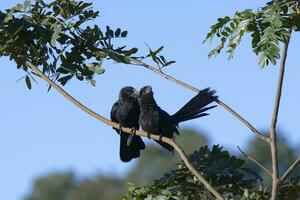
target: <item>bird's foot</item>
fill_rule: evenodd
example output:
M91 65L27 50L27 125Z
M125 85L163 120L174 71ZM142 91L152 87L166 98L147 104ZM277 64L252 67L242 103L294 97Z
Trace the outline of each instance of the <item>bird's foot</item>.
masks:
M121 134L122 130L122 126L123 125L119 124L119 128L118 133Z
M136 131L135 127L133 127L130 132L133 134L134 137L136 135Z

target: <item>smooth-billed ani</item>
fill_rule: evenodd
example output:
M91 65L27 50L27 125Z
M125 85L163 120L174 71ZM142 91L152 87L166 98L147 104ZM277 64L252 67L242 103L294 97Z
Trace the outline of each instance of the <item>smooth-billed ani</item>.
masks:
M141 88L139 98L138 98L141 114L140 112L139 123L142 129L147 132L174 139L176 135L179 135L178 127L179 123L185 121L197 118L208 115L208 114L204 112L217 106L213 106L205 107L209 104L216 100L215 92L207 88L201 91L174 114L170 115L165 111L160 108L157 104L153 96L152 86L146 86ZM155 141L168 150L173 152L174 151L173 147L161 141Z
M119 99L113 104L110 115L112 121L120 124L120 128L123 127L133 128L133 130L138 130L139 126L138 122L140 111L137 99L138 94L139 95L138 91L132 87L128 86L121 89L119 95ZM120 135L120 148L119 152L120 158L123 162L128 162L132 159L140 156L140 150L145 149L145 145L141 138L142 137L130 135L121 131L122 130L115 129Z

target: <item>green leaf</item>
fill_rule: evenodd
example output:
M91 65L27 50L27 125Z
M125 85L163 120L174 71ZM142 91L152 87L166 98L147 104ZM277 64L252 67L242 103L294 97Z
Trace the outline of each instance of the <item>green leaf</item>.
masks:
M261 53L259 57L259 59L258 63L261 68L263 68L267 63L267 56L263 53Z
M52 36L51 41L50 43L52 47L56 47L56 40L54 36L53 38Z
M53 12L54 10L55 16L56 16L60 14L60 10L59 6L54 5L53 8Z
M244 195L247 199L249 197L249 193L248 189L245 189L244 191Z
M93 52L93 56L94 55L102 59L103 58L104 58L108 55L106 53L101 51L96 51L98 52Z
M115 37L119 37L121 33L121 29L119 27L115 32Z
M228 35L230 34L224 31L220 33L222 34L221 35L226 37L230 36Z
M7 14L4 20L5 24L6 23L10 20L11 20L14 12L14 10L10 10Z
M89 81L91 85L95 87L96 85L96 80L92 79Z
M159 56L163 63L164 64L167 62L164 56L161 55Z
M23 4L23 11L27 11L28 8L31 2L30 0L25 0L25 2Z
M67 19L70 15L68 10L66 9L68 8L61 8L60 11L60 15L65 19Z
M155 53L151 50L150 51L148 55L150 55L150 56L154 62L157 62L155 63L160 64L158 62L158 58L157 58ZM148 57L148 56L147 55L147 57Z
M100 74L99 75L104 73L106 71L103 69L96 69L95 72L96 74Z
M124 31L121 33L121 37L126 37L128 33L127 31Z
M134 54L138 52L138 49L137 48L133 48L131 49L124 54L126 56L132 56L130 55Z
M51 37L51 41L50 43L52 47L56 47L56 43L57 41L60 37L61 32L61 28L56 24L54 24L52 25L53 29L53 33Z
M52 87L49 83L49 85L47 91L48 93Z
M225 30L226 32L231 33L232 33L232 29L230 27L226 27Z
M152 53L154 53L154 55L156 55L162 51L164 47L165 46L162 46L160 47Z
M164 65L164 67L168 66L172 64L176 63L176 61L168 61L170 62L166 62Z
M129 64L131 63L129 59L124 56L111 52L108 52L108 56L115 61L121 63Z
M57 80L64 86L73 76L74 75L68 75L66 76L65 76Z
M17 4L16 8L15 6L16 10L21 11L23 7L23 5L21 4Z
M114 37L114 33L113 30L111 30L109 26L106 26L106 34L105 32L107 38L108 37L112 37L110 38Z
M31 89L32 85L31 87L31 82L29 76L26 76L25 81L28 89Z

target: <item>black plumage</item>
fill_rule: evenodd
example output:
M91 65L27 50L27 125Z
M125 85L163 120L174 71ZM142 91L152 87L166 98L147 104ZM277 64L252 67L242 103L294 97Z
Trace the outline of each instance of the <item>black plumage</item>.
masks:
M112 121L120 124L120 127L125 127L132 128L138 131L139 127L138 122L140 111L137 99L139 93L132 87L128 86L121 89L119 95L119 99L113 104L110 115ZM132 159L140 156L140 150L145 149L145 145L141 138L142 137L130 135L119 130L115 129L120 135L120 148L119 152L120 158L123 162L128 162Z
M152 86L144 86L140 91L139 99L140 111L139 123L142 129L147 132L164 136L164 137L173 138L177 135L179 135L178 127L179 123L185 121L197 118L208 115L208 114L204 112L215 107L216 106L212 106L206 107L206 106L216 100L215 91L213 91L208 88L201 91L174 114L170 115L165 111L158 106L153 96ZM157 141L159 144L168 150L173 152L173 147L167 144L160 141Z

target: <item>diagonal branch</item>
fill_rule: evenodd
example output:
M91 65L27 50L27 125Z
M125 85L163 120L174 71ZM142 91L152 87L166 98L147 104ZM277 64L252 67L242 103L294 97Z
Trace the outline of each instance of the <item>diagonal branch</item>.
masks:
M34 72L48 83L66 98L83 111L102 122L114 128L118 129L120 128L119 124L115 123L111 121L91 110L87 107L78 101L69 94L62 88L52 81L46 76L35 66L30 62L26 60L26 65L31 68ZM160 137L159 135L155 135L150 133L150 137L155 140L160 140L160 139L164 142L170 145L174 148L181 158L191 173L196 176L199 181L219 200L224 200L224 199L218 191L199 173L192 165L189 161L187 156L183 149L174 141L172 139L165 137ZM149 135L148 133L141 131L136 130L135 134L139 136L148 137ZM126 128L122 127L122 131L127 133L129 134L133 134L131 128Z
M277 146L277 142L276 135L277 137L276 128L277 122L280 104L282 90L284 77L285 67L288 49L290 39L290 35L285 43L282 54L282 60L281 58L279 77L277 87L273 112L271 124L270 129L270 137L271 141L270 145L271 147L272 167L272 172L273 176L272 181L272 193L271 200L275 200L278 192L279 175L278 168L278 163Z
M280 181L280 182L284 182L288 177L296 168L296 167L300 165L300 157L298 157L290 166L285 173L281 176Z
M141 61L133 58L128 58L132 64L136 64L137 65L142 66L160 75L166 79L174 82L179 85L192 91L198 93L200 90L169 75L164 73L160 70ZM255 128L245 119L238 113L230 107L220 100L216 100L216 102L237 118L239 120L246 126L255 134L262 140L265 142L270 143L270 139L266 136L260 132Z
M259 167L262 169L268 174L272 177L272 173L261 164L256 160L250 156L248 155L243 151L241 149L238 145L237 147L242 154L248 159L254 163Z

